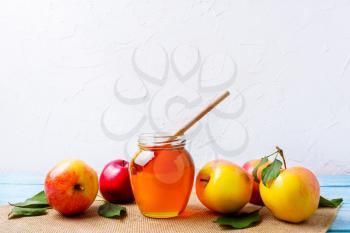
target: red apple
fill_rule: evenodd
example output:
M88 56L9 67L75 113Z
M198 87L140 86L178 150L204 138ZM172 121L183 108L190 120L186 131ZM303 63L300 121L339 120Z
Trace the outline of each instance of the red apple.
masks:
M75 160L71 159L62 161L49 171L46 177L44 186L47 199L52 208L65 215L77 214L85 211L94 201L98 191L98 178L96 172L89 166L81 160Z
M260 160L258 159L256 160L251 160L247 162L243 165L243 169L245 169L248 173L250 177L253 181L253 189L251 198L249 202L256 205L264 205L264 204L260 195L259 186L259 185L261 178L261 173L264 168L268 166L269 162L266 163L259 167L257 174L258 181L255 181L252 173L253 173L254 168L259 164Z
M99 182L100 191L102 195L107 201L115 203L126 203L134 201L134 197L131 186L129 174L129 163L124 160L115 160L110 162L106 165L101 173L100 177Z

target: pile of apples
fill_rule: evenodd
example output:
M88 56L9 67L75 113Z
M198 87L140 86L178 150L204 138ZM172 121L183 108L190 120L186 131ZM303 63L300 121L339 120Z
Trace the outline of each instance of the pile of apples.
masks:
M208 208L216 212L226 214L237 213L249 202L256 205L265 205L277 219L295 223L306 220L315 212L318 207L320 196L320 187L316 176L309 170L303 167L278 168L278 174L267 182L263 182L264 169L274 165L267 158L264 160L260 159L248 161L241 167L229 161L223 160L215 160L208 163L199 171L196 180L196 191L198 199ZM99 190L103 197L108 201L114 203L129 203L134 201L134 196L131 187L127 161L117 160L112 161L105 166L98 181L97 173L91 167L81 160L64 160L51 169L45 180L45 193L49 203L54 209L65 215L71 215L84 212L94 201Z
M128 162L123 160L116 160L112 161L106 165L101 173L99 181L96 171L83 161L75 159L62 161L50 170L45 179L45 185L44 183L45 192L48 202L52 208L65 215L73 215L81 213L88 209L94 201L97 195L99 189L103 197L108 201L114 203L126 203L133 202L134 198L130 182L128 167Z
M320 196L320 188L319 183L315 175L309 170L303 167L295 167L280 169L277 177L264 184L262 177L263 170L272 163L268 160L260 165L256 171L256 178L253 177L253 172L257 167L261 160L252 160L247 162L241 167L231 162L223 160L215 160L208 163L201 169L196 179L196 190L199 200L208 208L216 212L227 214L236 213L241 209L249 202L256 205L265 205L277 219L294 223L299 223L309 218L318 208Z

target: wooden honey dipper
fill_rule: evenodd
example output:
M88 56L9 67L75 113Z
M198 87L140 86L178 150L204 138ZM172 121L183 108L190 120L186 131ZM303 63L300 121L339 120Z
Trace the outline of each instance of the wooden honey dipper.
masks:
M215 99L201 111L191 120L188 122L181 128L177 131L175 133L172 137L174 137L182 135L198 121L202 118L209 112L225 99L227 97L230 95L230 92L227 90L224 92L219 96Z

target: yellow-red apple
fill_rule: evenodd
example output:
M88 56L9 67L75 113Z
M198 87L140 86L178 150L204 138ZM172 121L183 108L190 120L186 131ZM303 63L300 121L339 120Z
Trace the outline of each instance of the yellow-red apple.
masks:
M251 160L246 162L242 167L248 172L249 176L253 181L253 185L252 194L251 198L249 202L256 205L264 205L264 204L261 198L259 188L259 182L260 184L262 170L269 165L269 162L267 162L263 164L260 166L259 167L257 171L257 182L254 178L253 175L253 171L255 167L259 164L260 160L258 159L254 160Z
M212 210L221 213L234 213L238 211L249 202L252 192L252 181L246 171L239 166L231 162L224 160L215 160L206 164L199 172L196 179L196 192L199 199L203 205Z
M98 178L94 169L81 160L75 160L64 160L51 169L47 175L45 181L45 193L49 203L52 207L52 208L65 215L77 214L85 211L94 201L98 191Z
M293 167L281 171L281 172L277 178L268 182L266 187L261 180L260 185L260 194L265 205L272 213L278 219L294 223L298 223L307 219L315 212L318 207L320 195L320 188L319 183L315 175L308 169L301 167Z

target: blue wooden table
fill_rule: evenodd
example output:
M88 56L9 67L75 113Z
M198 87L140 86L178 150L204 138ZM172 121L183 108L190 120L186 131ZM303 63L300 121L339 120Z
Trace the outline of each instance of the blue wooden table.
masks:
M30 173L23 174L9 173L8 174L0 173L0 204L5 204L9 202L16 202L21 201L35 194L43 189L43 180L44 174ZM330 198L334 198L341 197L344 199L344 203L339 210L336 218L328 232L350 232L350 176L320 176L319 179L321 187L321 195Z

